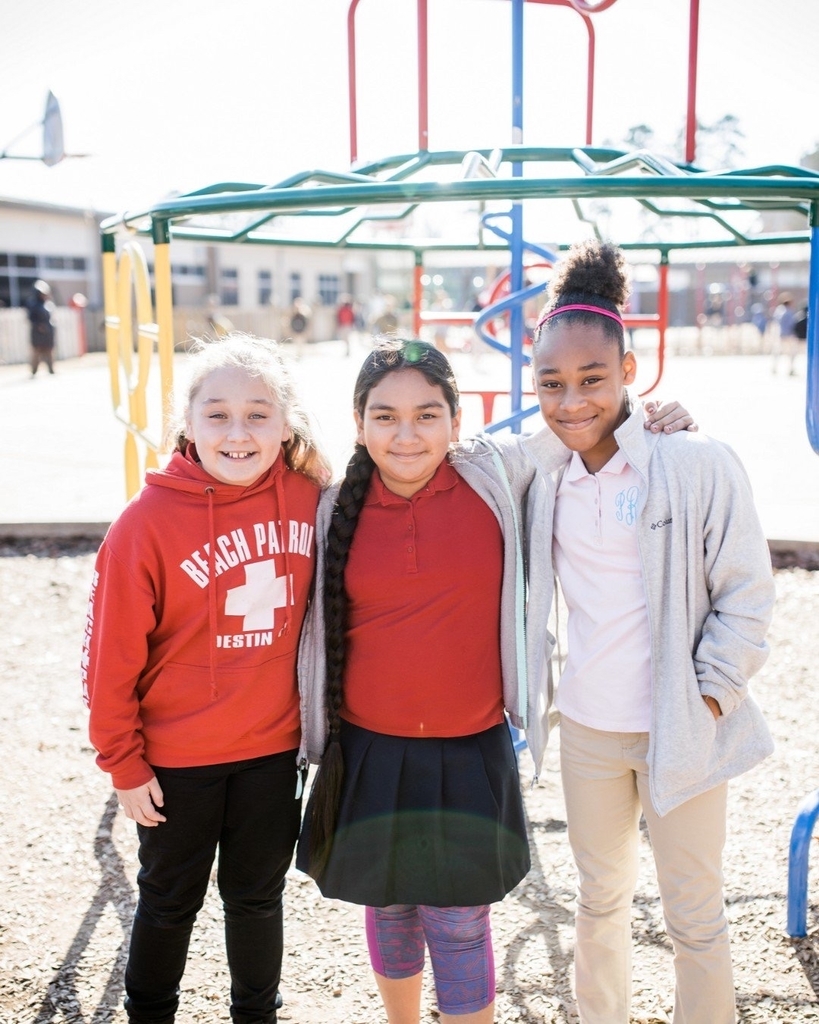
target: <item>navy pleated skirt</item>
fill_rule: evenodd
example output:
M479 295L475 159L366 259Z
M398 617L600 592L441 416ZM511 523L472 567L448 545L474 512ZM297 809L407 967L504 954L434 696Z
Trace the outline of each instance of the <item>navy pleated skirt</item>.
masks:
M400 903L439 906L475 906L500 901L528 872L530 860L517 765L508 727L505 722L478 734L454 738L405 738L379 734L342 721L341 742L344 759L344 776L337 828L327 866L318 883L324 896L378 908ZM295 861L301 870L307 871L311 807L309 801Z

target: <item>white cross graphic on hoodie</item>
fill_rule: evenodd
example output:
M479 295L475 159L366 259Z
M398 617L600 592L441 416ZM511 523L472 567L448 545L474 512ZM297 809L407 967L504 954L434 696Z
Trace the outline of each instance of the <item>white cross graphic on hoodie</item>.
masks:
M287 576L277 577L273 559L245 565L245 585L230 589L227 593L225 608L225 615L244 616L243 631L264 630L273 629L276 608L287 607Z

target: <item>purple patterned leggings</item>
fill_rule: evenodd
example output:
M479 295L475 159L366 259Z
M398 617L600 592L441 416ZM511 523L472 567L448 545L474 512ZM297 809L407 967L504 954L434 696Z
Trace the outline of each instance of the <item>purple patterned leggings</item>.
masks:
M416 905L395 905L383 908L366 907L366 933L372 967L376 973L389 979L408 978L423 971L425 944L429 950L440 1012L454 1015L478 1012L493 1002L495 995L495 974L488 906L442 908Z

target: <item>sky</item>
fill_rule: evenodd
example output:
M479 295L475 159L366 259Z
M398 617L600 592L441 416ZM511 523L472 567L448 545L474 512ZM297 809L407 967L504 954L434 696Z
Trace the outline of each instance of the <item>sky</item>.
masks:
M349 0L65 0L0 0L0 151L42 118L49 89L57 96L62 110L66 152L90 154L49 168L38 162L0 159L0 197L29 199L112 212L142 209L165 196L228 180L271 184L308 169L346 170L350 167L346 27ZM739 165L794 164L819 145L819 4L811 0L700 0L699 119L707 124L731 114L744 134ZM631 125L648 124L655 132L654 148L666 151L685 124L689 0L618 0L593 16L597 43L594 144L621 143ZM429 0L430 149L491 148L511 144L511 3L507 0ZM359 157L376 158L417 150L415 0L361 0L358 9ZM567 7L528 2L525 6L523 141L531 145L570 146L584 144L586 36L580 17ZM8 150L11 155L40 155L41 132L38 128Z

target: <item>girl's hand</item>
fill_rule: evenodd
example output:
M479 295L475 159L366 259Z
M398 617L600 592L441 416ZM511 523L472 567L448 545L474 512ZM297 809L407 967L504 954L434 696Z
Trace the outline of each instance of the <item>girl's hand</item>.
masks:
M704 695L703 699L711 712L714 718L718 719L722 714L720 706L716 699L709 695Z
M684 429L691 431L697 431L698 427L693 418L681 404L675 401L664 404L660 402L649 401L644 403L644 410L646 414L645 428L655 432L663 431L668 434Z
M119 802L127 817L144 826L154 827L167 819L156 809L164 805L164 797L158 781L155 777L147 783L137 788L125 790L115 790Z

